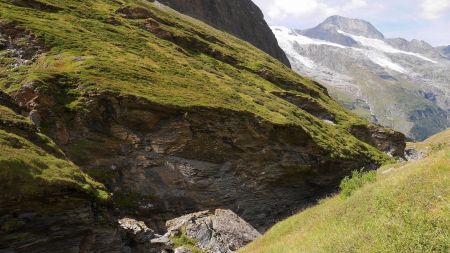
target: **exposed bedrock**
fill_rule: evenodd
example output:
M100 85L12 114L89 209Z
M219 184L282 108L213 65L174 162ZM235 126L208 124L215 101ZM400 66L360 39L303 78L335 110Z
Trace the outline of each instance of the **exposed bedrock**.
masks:
M84 108L74 113L71 119L64 119L69 135L65 149L68 157L90 174L105 183L114 192L118 204L142 215L151 217L157 227L166 220L183 214L205 209L224 208L231 209L261 231L278 221L329 193L334 191L342 178L353 170L364 168L369 169L377 165L367 157L356 157L350 160L332 158L314 142L312 138L300 127L273 124L250 114L217 109L200 108L180 109L151 104L145 100L134 97L92 93L84 98ZM58 138L57 127L52 127L48 135Z

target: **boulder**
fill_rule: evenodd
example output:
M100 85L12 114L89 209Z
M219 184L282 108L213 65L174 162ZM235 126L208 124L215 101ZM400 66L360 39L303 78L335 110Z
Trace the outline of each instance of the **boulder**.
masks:
M154 236L154 231L150 229L146 226L144 222L129 218L124 218L119 220L118 221L119 225L119 229L122 233L124 238L136 243L149 243L150 241Z
M228 253L236 251L260 236L260 233L249 224L233 212L229 210L218 209L213 212L208 211L204 211L190 214L171 220L166 223L168 228L168 234L173 235L181 234L198 243L195 246L206 252L213 253Z

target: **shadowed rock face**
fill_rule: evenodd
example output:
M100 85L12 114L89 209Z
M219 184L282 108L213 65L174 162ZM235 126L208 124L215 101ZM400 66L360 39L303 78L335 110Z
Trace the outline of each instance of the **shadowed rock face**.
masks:
M178 11L185 14L201 20L216 28L232 34L248 42L277 59L286 65L291 66L285 54L279 46L275 37L264 19L263 12L250 0L161 0L160 2L165 4Z
M138 196L138 200L129 207L140 215L149 217L160 227L165 220L184 214L201 210L220 208L231 209L256 228L262 231L281 219L286 217L336 189L341 179L353 170L364 168L373 168L377 165L363 155L351 160L332 158L299 127L275 125L250 114L208 108L179 109L155 105L138 98L94 93L86 97L86 108L75 115L70 126L70 142L65 148L68 157L84 169L105 176L102 181L118 196L128 192L127 199ZM396 145L386 138L384 143L389 146Z
M443 47L439 47L438 49L441 53L444 56L450 59L450 46L445 46Z

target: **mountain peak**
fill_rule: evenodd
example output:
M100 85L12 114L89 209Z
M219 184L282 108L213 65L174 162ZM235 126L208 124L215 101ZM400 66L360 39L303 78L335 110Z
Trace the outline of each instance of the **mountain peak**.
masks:
M355 35L378 39L384 39L384 35L374 27L371 23L364 20L358 19L354 19L335 15L330 17L316 27L317 28L325 30L339 30Z

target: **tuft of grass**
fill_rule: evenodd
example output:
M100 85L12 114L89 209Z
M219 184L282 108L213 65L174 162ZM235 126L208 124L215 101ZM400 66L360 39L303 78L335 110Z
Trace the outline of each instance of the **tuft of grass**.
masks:
M450 144L421 160L401 163L393 168L381 168L376 181L369 184L364 184L365 174L358 173L356 177L347 180L344 189L350 189L352 193L346 199L336 196L323 200L318 205L307 209L277 224L262 237L240 251L242 253L298 253L359 252L363 253L378 252L438 252L445 253L450 252ZM442 141L441 137L426 141L427 145ZM358 191L353 190L359 187ZM375 177L371 175L369 179Z
M109 200L109 195L103 185L95 181L84 173L75 165L69 161L58 158L51 154L47 153L44 149L17 135L0 130L0 181L2 182L0 186L1 193L0 197L26 199L34 197L41 197L50 194L55 194L67 191L73 190L86 193L102 201Z
M377 176L377 172L375 171L366 171L368 172L360 171L353 171L351 176L348 176L343 179L340 184L340 196L344 199L348 198L349 197L357 190L364 186L365 184L370 183L376 181Z
M190 238L186 235L186 228L182 227L184 228L181 228L181 235L172 237L170 239L174 246L174 248L182 247L183 246L187 248L193 252L191 253L205 253L201 249L196 246L198 242Z

